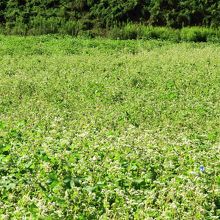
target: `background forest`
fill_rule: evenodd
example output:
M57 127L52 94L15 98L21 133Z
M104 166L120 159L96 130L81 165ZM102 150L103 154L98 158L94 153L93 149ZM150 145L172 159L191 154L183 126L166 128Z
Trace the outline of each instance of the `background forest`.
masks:
M193 26L218 27L220 22L220 1L216 0L136 0L52 0L0 0L0 23L5 32L11 34L35 34L62 33L76 35L81 31L87 31L91 30L95 31L102 30L107 30L113 27L122 25L126 23L132 23L156 26L164 26L174 28L180 28L188 26Z

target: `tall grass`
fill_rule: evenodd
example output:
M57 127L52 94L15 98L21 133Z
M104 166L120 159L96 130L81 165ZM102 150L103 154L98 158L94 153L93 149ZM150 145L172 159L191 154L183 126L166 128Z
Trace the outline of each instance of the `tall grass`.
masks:
M166 27L158 27L148 26L136 24L127 24L121 27L115 27L109 30L108 35L109 38L116 39L126 40L129 39L141 39L148 40L152 39L163 40L167 40L177 42L183 41L194 42L216 42L220 41L220 31L219 29L215 29L202 27L187 27L180 29L174 29Z
M12 23L7 23L6 26L0 28L0 33L12 35L32 35L55 34L64 34L72 36L83 36L88 38L99 37L106 37L111 39L128 40L134 40L138 39L149 40L153 39L156 40L166 40L176 42L186 41L187 42L220 42L220 29L209 28L205 27L185 27L181 29L174 29L167 27L163 27L147 26L143 24L128 23L124 24L118 24L112 27L105 28L97 27L92 21L86 20L82 20L78 21L72 20L66 21L61 18L53 17L47 19L43 17L38 16L31 20L30 25L25 25L21 20L17 20L16 24Z

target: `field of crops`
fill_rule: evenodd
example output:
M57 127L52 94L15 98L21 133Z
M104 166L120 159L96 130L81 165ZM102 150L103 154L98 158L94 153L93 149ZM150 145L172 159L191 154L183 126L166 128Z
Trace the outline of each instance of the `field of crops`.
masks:
M34 37L10 37L0 36L0 141L0 219L152 219L220 219L220 142L219 138L220 128L220 45L208 43L176 43L157 41L122 41L102 39L76 39L69 37L48 36Z

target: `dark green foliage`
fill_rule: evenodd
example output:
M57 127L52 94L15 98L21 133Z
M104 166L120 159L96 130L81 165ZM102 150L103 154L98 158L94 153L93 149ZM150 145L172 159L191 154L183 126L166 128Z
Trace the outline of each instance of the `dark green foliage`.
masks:
M6 33L13 34L29 34L62 33L67 33L75 36L80 30L84 31L98 29L111 28L115 26L121 26L121 24L131 22L139 23L156 26L165 26L175 28L180 28L188 26L199 26L218 27L220 22L220 3L216 0L184 0L180 1L176 0L72 0L47 0L0 0L0 24L6 27ZM136 31L134 32L129 29L129 38L136 38Z
M181 31L181 39L185 41L203 42L207 42L209 38L209 35L210 37L212 35L212 31L206 28L200 28L195 27L191 28L183 28Z
M108 37L114 39L126 40L128 39L132 40L133 39L140 39L149 40L153 39L160 40L167 40L177 42L183 41L196 42L219 42L220 40L220 33L219 29L208 28L202 27L187 27L180 29L182 30L177 29L173 29L166 27L159 27L147 26L136 24L129 23L124 26L120 27L115 26L112 29L108 31Z

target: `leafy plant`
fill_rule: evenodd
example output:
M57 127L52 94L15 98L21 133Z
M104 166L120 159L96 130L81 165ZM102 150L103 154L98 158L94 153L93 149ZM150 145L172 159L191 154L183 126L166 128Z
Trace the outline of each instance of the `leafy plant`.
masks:
M70 36L46 35L36 37L0 36L0 77L1 81L0 94L0 219L184 219L219 219L219 185L220 181L219 150L219 117L220 113L219 102L220 93L219 86L219 43L204 43L176 42L160 40L131 40L89 39L84 37L74 38ZM160 37L170 33L162 28L158 30ZM130 24L126 29L130 34L137 27ZM50 4L57 3L51 0ZM79 7L85 7L84 3Z

